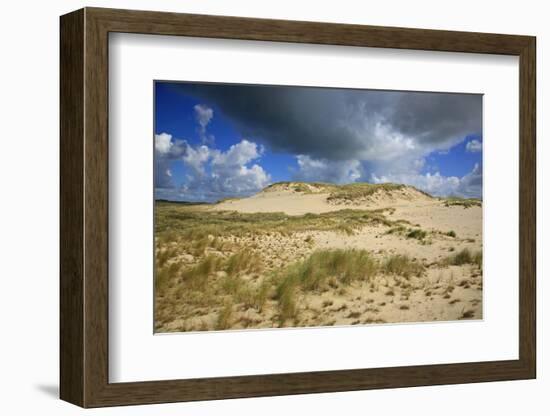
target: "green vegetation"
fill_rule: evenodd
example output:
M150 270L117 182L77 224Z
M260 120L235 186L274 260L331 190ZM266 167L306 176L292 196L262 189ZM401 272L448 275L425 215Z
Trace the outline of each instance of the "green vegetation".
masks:
M182 266L179 262L173 262L166 266L161 268L157 268L157 272L155 278L155 289L159 294L172 284L173 280L177 275Z
M399 307L421 289L427 297L439 295L450 301L454 285L468 288L452 280L453 269L443 272L452 274L447 289L435 290L431 285L427 269L468 264L477 265L481 270L482 254L459 246L467 240L456 241L457 250L447 246L456 244L447 237L457 238L456 231L423 230L421 225L398 219L392 220L393 208L369 210L345 209L320 214L288 215L281 213L241 213L233 211L213 211L206 205L193 205L157 201L155 207L155 327L161 331L215 329L299 325L310 325L314 322L334 322L332 314L338 312L336 318L356 319L366 312L378 313L376 308L360 306L373 301L364 296L388 296L387 303ZM311 188L293 183L294 191L306 193L326 192L336 199L361 198L379 191L401 189L403 185L385 184L381 185L359 184L340 186L313 184ZM387 254L387 246L375 240L366 247L361 238L385 238L395 243L396 237L384 237L384 233L399 236L400 243L415 247L418 259L398 254ZM449 256L439 262L435 257L422 255L417 244L431 244L433 240ZM323 248L314 251L316 247L353 246L360 240L361 245L372 250ZM482 271L471 268L471 285L475 285ZM323 233L328 231L342 234L334 237ZM363 234L358 232L365 227L372 227ZM345 235L358 235L352 239L345 239Z
M221 211L193 210L184 205L162 203L156 205L155 216L155 231L158 243L176 242L186 244L193 240L199 251L214 242L213 237L237 237L277 233L288 235L293 233L311 231L339 231L347 234L368 225L382 224L389 227L404 222L390 220L386 218L384 209L370 210L360 210L346 209L319 214L307 214L299 216L292 216L281 213L241 213L233 211ZM181 230L177 235L173 230Z
M275 278L279 282L277 288L278 293L288 285L297 286L306 291L327 289L329 278L333 277L343 284L349 284L354 281L359 280L370 281L375 275L378 269L377 263L370 254L366 250L342 249L334 249L330 250L319 250L310 255L307 259L293 264L283 270L281 274Z
M315 252L305 260L292 264L272 278L276 288L275 297L279 304L280 316L281 323L296 317L298 310L296 299L300 292L315 291L322 291L339 286L332 279L343 284L349 284L354 281L359 280L368 281L374 277L378 268L377 263L366 250L335 250L320 250Z
M422 240L427 236L427 232L423 230L419 229L412 229L407 233L406 237L409 238L420 240Z
M393 255L383 262L377 261L367 250L343 249L317 250L304 260L296 262L266 277L259 284L243 277L262 271L261 257L250 251L240 251L227 258L212 254L208 255L194 266L185 268L179 263L167 264L158 271L163 277L157 280L157 290L164 292L169 288L177 287L178 298L185 295L186 304L198 306L217 307L220 309L214 328L223 329L230 322L234 305L243 305L244 309L253 308L260 313L270 298L277 302L280 325L291 319L296 319L299 311L298 300L301 294L312 292L320 293L331 289L345 295L346 287L358 281L370 283L378 273L401 276L407 278L421 275L425 270L423 265L405 256Z
M481 270L482 264L482 251L473 252L467 248L465 248L453 255L448 257L440 263L445 266L449 265L453 265L458 266L466 264L472 264L477 265Z
M308 194L317 193L328 192L338 186L333 184L318 182L296 182L282 181L271 184L265 188L264 187L264 191L268 191L280 189L290 189L294 191Z
M458 206L462 206L465 209L473 207L481 207L482 205L482 201L478 199L472 198L471 198L448 197L450 198L447 198L443 199L443 205L446 207Z
M328 201L352 201L370 196L380 191L385 193L389 193L398 190L404 189L406 185L389 183L380 184L360 183L345 184L347 185L334 186L327 200Z
M412 276L419 276L425 271L425 267L421 263L411 260L408 256L404 255L393 255L384 262L382 266L382 270L387 274L391 274L398 275L408 278Z
M470 309L466 310L464 310L462 311L462 315L458 318L461 319L469 319L473 318L475 314L474 310Z
M298 183L293 185L293 190L297 192L306 193L312 193L311 188L308 186L302 183Z
M364 250L344 249L335 249L331 250L319 250L303 261L292 264L272 278L276 286L274 299L279 302L280 316L280 322L296 317L298 309L296 305L298 294L313 291L322 292L334 288L345 289L345 286L357 281L371 282L378 272L393 275L397 275L407 278L414 276L421 276L425 269L423 265L406 256L396 255L390 257L385 261L381 263L373 258L370 253ZM391 291L386 295L393 296L395 292ZM333 304L326 302L323 306Z
M233 312L233 305L229 302L227 302L220 311L216 320L215 329L220 330L227 329L231 327Z
M232 276L242 272L254 273L258 273L262 271L263 266L261 258L258 254L253 251L249 250L242 250L233 255L226 261L225 270L228 274L228 275Z
M398 235L404 234L407 230L407 228L406 227L402 225L398 225L389 229L386 233L387 234L400 234Z
M415 239L424 244L429 244L429 241L425 240L428 235L434 233L433 231L426 231L419 228L408 228L402 225L398 225L389 229L385 234L391 234L402 235L409 239Z
M345 201L351 201L363 198L368 197L378 192L389 193L407 188L413 188L418 192L431 198L431 195L414 187L401 184L387 183L376 184L365 182L358 182L341 185L337 185L329 183L315 182L292 182L285 181L272 184L265 188L264 191L269 191L281 189L289 189L298 192L307 194L322 193L329 193L327 200L336 202Z
M181 275L182 282L185 282L187 287L194 290L204 290L207 284L207 280L213 273L219 269L222 264L222 260L220 257L213 255L208 255L195 266L184 271Z

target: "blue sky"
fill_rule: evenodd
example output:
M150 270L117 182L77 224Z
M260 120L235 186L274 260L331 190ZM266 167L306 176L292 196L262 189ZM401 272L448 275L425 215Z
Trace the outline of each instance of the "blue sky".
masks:
M344 183L363 181L375 183L396 182L409 184L435 195L481 196L482 172L481 95L451 94L249 85L155 82L155 198L160 199L213 202L225 198L252 195L271 183L292 180Z
M466 149L467 144L473 141L481 142L481 136L477 134L473 134L467 136L456 145L452 147L446 152L441 152L437 151L429 154L426 158L427 163L425 167L422 171L424 173L437 171L444 176L456 176L461 177L468 173L476 163L481 164L482 159L482 155L481 151L477 152L473 152Z

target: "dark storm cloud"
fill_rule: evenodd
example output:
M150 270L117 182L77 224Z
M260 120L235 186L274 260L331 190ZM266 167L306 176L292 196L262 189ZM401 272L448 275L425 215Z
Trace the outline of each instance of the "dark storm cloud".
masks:
M404 157L419 157L432 151L446 149L462 140L467 134L481 134L481 95L425 93L268 86L253 86L230 84L182 84L171 84L183 93L194 96L220 111L231 120L236 128L243 137L261 141L269 145L272 150L307 155L317 159L334 160L358 159L363 161L394 160Z
M415 137L421 144L436 144L458 139L462 140L467 134L481 134L482 124L482 96L471 94L417 93L399 93L395 100L395 106L389 119L391 124L399 131L409 136Z
M478 198L482 198L482 190L483 180L482 167L480 164L476 164L473 170L462 178L458 187L455 191L457 195L462 196Z

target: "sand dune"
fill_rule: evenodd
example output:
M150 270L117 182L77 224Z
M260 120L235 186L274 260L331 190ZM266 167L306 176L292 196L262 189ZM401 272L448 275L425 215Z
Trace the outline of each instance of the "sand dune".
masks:
M303 215L309 213L317 214L338 211L344 209L373 210L391 208L395 210L391 215L391 219L403 219L424 228L443 230L460 230L460 234L465 238L480 239L482 227L482 206L474 206L465 210L462 206L445 207L441 199L431 197L411 187L405 187L401 190L387 193L382 190L367 197L350 200L330 200L331 194L322 188L314 188L317 192L308 193L297 192L286 186L268 188L268 189L248 198L234 199L221 202L210 207L213 211L235 211L245 213L283 212L288 215Z
M321 186L302 188L305 184L299 184L302 191L296 191L291 184L276 185L269 187L255 195L247 198L226 200L212 206L212 210L233 210L246 213L263 212L283 212L289 215L302 215L306 213L321 213L335 211L348 208L357 209L376 209L397 206L409 207L414 206L437 205L439 201L411 187L404 187L397 190L387 191L381 188L368 195L361 195L351 198L346 198L330 192L334 185L325 187Z
M248 198L228 200L214 205L211 209L220 211L229 210L233 210L246 213L267 212L283 212L289 215L302 215L308 213L312 213L316 214L338 210L343 208L328 204L326 200L329 194L303 194L283 191L279 192L260 193L254 196Z
M160 306L166 305L162 313L156 313L156 327L158 331L181 331L299 326L340 325L468 319L480 319L482 315L482 286L481 253L482 245L482 209L480 201L461 201L451 204L407 186L387 184L378 186L366 184L339 187L325 184L283 183L273 185L252 197L228 200L200 209L204 217L197 216L204 224L203 229L208 229L233 212L244 217L237 216L234 224L224 222L229 229L242 230L239 234L208 235L202 254L195 253L194 242L186 243L185 248L175 243L169 249L181 252L166 264L179 264L186 271L198 266L209 256L228 261L243 252L253 256L260 265L256 271L245 269L236 275L249 293L256 293L267 282L270 288L260 308L236 293L231 294L233 305L230 309L219 302L209 308L186 303L177 284L156 300ZM368 254L378 266L376 276L350 283L332 283L319 290L296 289L293 312L288 319L278 291L275 277L291 265L309 261L315 253L323 252L330 256L336 249L348 254L358 249ZM390 259L405 258L410 266L421 271L412 275L391 271L385 266ZM213 287L226 287L224 282L230 274L223 265L209 278ZM289 217L263 218L262 214L283 213ZM209 299L228 299L221 288L222 292ZM264 230L262 221L276 221ZM157 245L157 253L166 252L167 248ZM178 209L193 212L194 207L183 207ZM230 316L221 327L220 318ZM315 214L311 218L304 214Z

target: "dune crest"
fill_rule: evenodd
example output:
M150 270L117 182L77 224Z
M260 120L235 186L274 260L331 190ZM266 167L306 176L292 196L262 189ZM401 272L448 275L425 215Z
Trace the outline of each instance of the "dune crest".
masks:
M224 200L212 206L212 210L231 210L245 213L262 212L283 212L288 215L302 215L306 213L313 213L317 214L349 208L356 209L373 209L403 205L421 205L438 203L438 199L431 196L411 186L387 183L383 184L357 183L342 185L319 183L293 182L278 182L267 187L255 195L247 198Z

